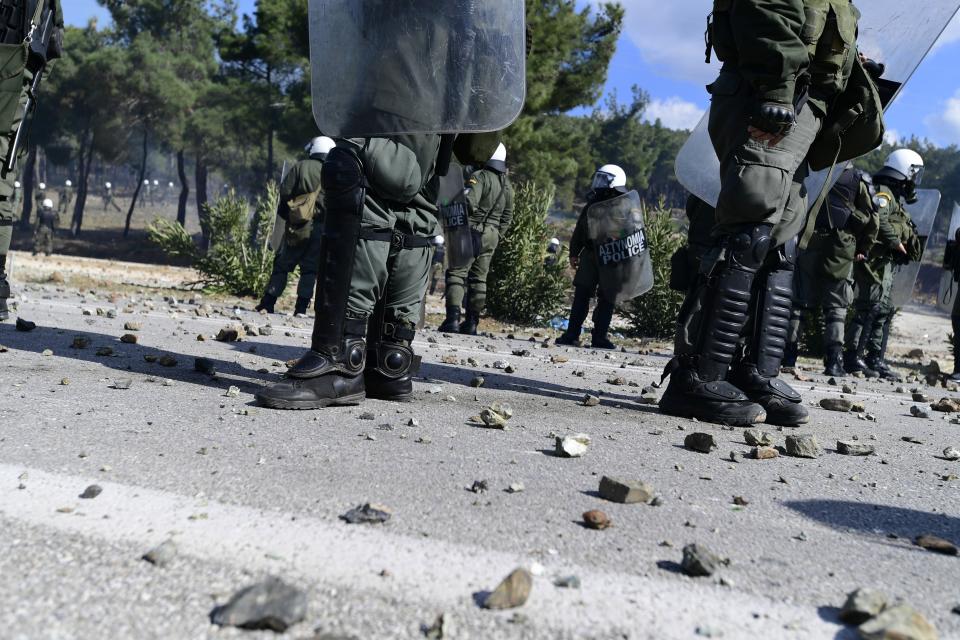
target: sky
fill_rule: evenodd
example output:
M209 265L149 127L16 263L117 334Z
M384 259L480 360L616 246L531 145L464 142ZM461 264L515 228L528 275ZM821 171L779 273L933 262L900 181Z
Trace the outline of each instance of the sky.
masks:
M717 69L704 63L703 31L713 0L620 0L626 9L625 28L609 73L606 92L616 92L622 101L630 100L631 86L637 85L649 93L651 101L645 117L651 121L657 119L670 128L693 128L710 103L704 87L712 81ZM915 135L943 146L960 142L960 16L952 22L887 114L888 139ZM82 26L95 15L103 25L108 21L107 13L92 0L67 0L63 5L67 23ZM932 26L923 24L925 12L908 12L889 22L897 24L899 30L892 38L900 38L904 46L922 40L917 32L930 31ZM913 4L900 0L860 0L859 5L865 13L877 7L904 7ZM253 11L254 0L238 0L240 12ZM925 5L946 4L957 0L925 0ZM919 26L912 32L904 24L913 19ZM896 55L896 43L886 45ZM595 4L600 0L588 0Z

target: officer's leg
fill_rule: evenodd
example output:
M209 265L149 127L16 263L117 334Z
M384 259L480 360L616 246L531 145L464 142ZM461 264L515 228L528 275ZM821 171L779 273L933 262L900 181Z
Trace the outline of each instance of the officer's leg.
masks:
M824 325L824 338L826 353L824 374L835 377L843 377L847 374L844 364L844 325L848 310L853 300L853 291L852 284L847 280L830 280L824 282L824 303L823 307Z
M960 316L956 312L956 302L955 305L955 310L951 318L952 329L953 333L952 338L952 346L954 361L954 371L949 379L955 382L960 381ZM960 300L960 295L957 299Z
M574 291L574 297L569 316L567 329L556 341L557 345L579 346L583 325L589 312L590 302L596 290L596 284L592 287L580 285L576 285Z
M819 304L819 298L817 286L818 282L817 276L820 259L820 254L814 247L805 251L799 252L793 280L794 292L794 302L789 325L787 341L782 368L795 368L799 350L799 343L803 329L806 315Z
M300 254L298 262L300 269L300 274L297 291L297 298L295 306L295 315L302 315L306 314L316 286L322 240L322 233L323 225L315 224L308 241Z
M413 399L412 375L416 375L420 360L411 347L421 315L424 297L428 284L433 252L433 239L437 233L435 210L423 196L418 195L412 205L398 214L396 230L404 235L402 245L398 242L392 247L388 264L389 274L386 290L377 311L371 319L368 336L368 354L365 375L367 398L404 402Z
M287 372L289 377L256 394L260 403L273 408L309 409L333 405L356 404L365 398L363 371L365 365L367 324L387 281L387 266L390 244L379 239L366 239L360 236L381 233L391 235L396 215L366 190L361 161L351 149L338 147L331 151L323 167L322 174L326 212L324 241L321 247L315 305L316 314L311 349Z
M491 264L499 242L499 235L497 229L488 226L484 231L483 235L481 252L474 261L469 271L468 277L469 293L466 309L466 317L460 328L460 333L468 335L476 335L479 322L486 305L487 280Z
M800 395L786 383L778 378L787 340L792 310L796 247L796 241L785 247L780 247L769 253L754 285L751 308L751 335L747 338L744 356L728 378L736 387L740 389L753 401L763 406L767 414L766 422L775 425L791 426L805 423L808 419L808 412L802 404Z
M446 318L444 322L439 328L440 332L455 333L459 332L461 320L461 311L466 292L467 278L474 261L470 262L462 267L448 269L446 273L445 288L446 302Z
M876 373L869 369L863 357L864 353L867 328L872 325L872 319L877 311L881 290L879 285L874 284L864 265L856 264L854 268L854 297L853 308L854 312L846 327L844 342L844 368L846 372L851 374L859 372L874 377Z
M894 274L892 266L888 265L884 272L882 280L880 298L875 317L866 340L867 356L866 361L869 368L879 373L882 378L893 380L899 380L899 375L894 372L884 361L885 342L884 335L889 333L889 328L896 311L892 304L891 298Z
M296 265L296 261L291 259L295 252L294 248L289 246L284 242L275 256L273 269L264 294L256 308L257 312L264 311L271 314L275 312L275 306L277 301L283 294L286 288L289 274Z
M602 293L598 292L598 301L593 316L593 320L594 326L592 336L591 347L598 349L606 349L611 350L617 348L608 338L609 329L615 310L615 305L603 297Z

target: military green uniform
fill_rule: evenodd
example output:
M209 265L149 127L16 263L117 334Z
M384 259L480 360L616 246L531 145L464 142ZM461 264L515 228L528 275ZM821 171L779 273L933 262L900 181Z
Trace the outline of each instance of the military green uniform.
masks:
M55 230L59 223L59 215L51 208L41 208L38 212L37 221L34 234L34 239L33 256L42 253L48 256L53 254Z
M321 191L322 156L317 155L298 162L288 173L280 187L280 217L288 220L282 244L275 257L273 270L265 294L275 302L283 293L286 287L289 274L299 266L300 274L297 290L297 312L304 313L315 289L323 234L323 218L322 195L317 200L313 219L296 225L289 220L289 201L297 197Z
M68 212L74 198L74 190L72 186L64 185L59 192L58 205L58 213L62 215Z
M447 270L446 279L447 306L459 308L463 306L465 296L468 315L479 317L486 307L487 276L498 245L509 229L513 219L514 203L514 190L507 175L489 168L484 168L473 173L467 182L466 195L469 211L470 226L474 234L481 237L476 257L468 264L460 268Z
M27 64L30 60L26 38L32 14L27 14L32 5L24 0L4 0L0 5L0 70L7 79L0 89L0 162L6 159L25 114L29 88L35 76ZM9 297L10 291L5 269L17 208L14 203L16 170L7 173L5 165L0 168L0 320L8 316L6 301ZM40 0L46 4L37 6L48 6L54 10L54 31L47 46L48 58L60 57L64 22L59 0ZM26 145L21 141L18 159L23 155Z
M795 302L789 341L792 346L798 343L804 314L822 308L824 321L824 343L827 353L827 367L832 375L843 375L842 352L846 314L854 299L853 274L857 255L867 256L876 238L880 222L873 200L872 185L855 168L848 168L838 180L817 216L815 231L807 248L800 253L795 279ZM795 346L790 351L795 352Z
M862 354L865 350L868 355L876 357L882 355L883 347L884 325L891 320L895 312L891 300L895 264L902 264L922 258L922 247L914 225L902 202L888 185L879 185L875 201L879 217L879 234L866 262L856 264L854 271L856 298L854 304L855 314L846 331L845 346L848 354ZM907 251L906 256L897 249L902 244Z
M676 356L664 374L672 377L659 405L667 414L733 424L749 424L765 420L771 424L796 425L809 419L799 394L777 378L787 342L792 305L797 236L806 222L807 204L804 182L809 172L807 157L835 97L845 89L857 60L856 33L859 13L849 0L714 0L708 40L724 64L715 82L708 87L712 97L708 129L720 166L721 188L716 208L715 239L701 262L701 277L680 311ZM758 131L777 136L773 141L758 140Z

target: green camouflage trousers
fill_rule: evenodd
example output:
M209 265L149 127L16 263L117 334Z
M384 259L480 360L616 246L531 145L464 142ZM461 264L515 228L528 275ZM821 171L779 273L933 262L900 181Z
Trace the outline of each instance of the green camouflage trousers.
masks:
M17 178L16 171L8 173L4 167L0 167L0 256L6 255L9 249L12 238L12 228L17 214L15 203L15 191L14 184ZM10 148L23 117L27 99L27 90L32 80L32 74L29 70L25 72L24 85L20 98L20 105L9 128L0 135L0 163L6 159ZM25 147L21 147L21 158Z
M482 314L486 306L487 286L487 280L491 264L500 240L499 229L492 225L486 225L483 230L480 253L467 265L461 268L448 270L446 277L446 287L447 305L453 307L462 307L464 303L464 298L468 297L466 307L469 312L478 315Z
M842 345L844 341L844 327L847 311L854 299L853 285L851 280L833 278L824 271L824 255L814 242L810 247L799 255L794 282L795 289L794 306L788 341L795 344L799 341L800 327L804 316L816 309L822 309L824 321L824 346L828 348Z
M891 299L894 273L891 263L883 267L881 283L878 283L862 269L854 269L854 276L856 291L854 306L855 318L847 328L845 339L845 348L852 351L857 350L863 332L867 331L866 344L866 352L879 355L882 349L884 325L891 320L895 311ZM869 326L864 326L864 319L871 319Z

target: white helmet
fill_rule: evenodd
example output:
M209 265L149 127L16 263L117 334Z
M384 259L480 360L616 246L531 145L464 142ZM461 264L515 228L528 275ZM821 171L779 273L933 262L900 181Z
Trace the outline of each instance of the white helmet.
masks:
M898 149L890 154L886 160L883 168L878 173L878 175L885 175L893 178L899 180L912 182L916 185L920 185L924 169L924 162L922 157L916 152L910 149Z
M42 202L42 207L45 209L52 209L53 207L53 202L52 200L48 198L49 199L44 199Z
M72 181L68 179L68 180L65 181L65 186L68 187L72 187Z
M609 164L603 166L595 173L591 187L594 190L600 189L622 187L626 187L626 175L623 169L617 165Z
M559 239L554 237L550 240L549 244L552 246L559 246L561 243Z
M435 245L439 246L443 246L445 244L445 240L444 236L440 235L438 235L434 237L434 241Z
M153 183L154 186L159 186L159 182L158 180L154 180Z
M308 155L317 155L326 156L336 145L335 141L331 138L326 136L320 136L311 140L304 148Z
M490 159L494 161L500 161L505 162L507 158L507 150L504 144L500 143L494 153Z
M112 187L112 186L111 182L105 182L105 188L107 189L111 189Z
M37 187L41 190L45 190L46 189L46 185L44 182L40 182Z
M175 184L173 182L169 182L168 185L169 188L174 188Z
M145 185L149 186L150 184L149 178L144 180L144 185Z
M15 181L14 184L14 188L17 189L21 188L21 184L19 181Z

